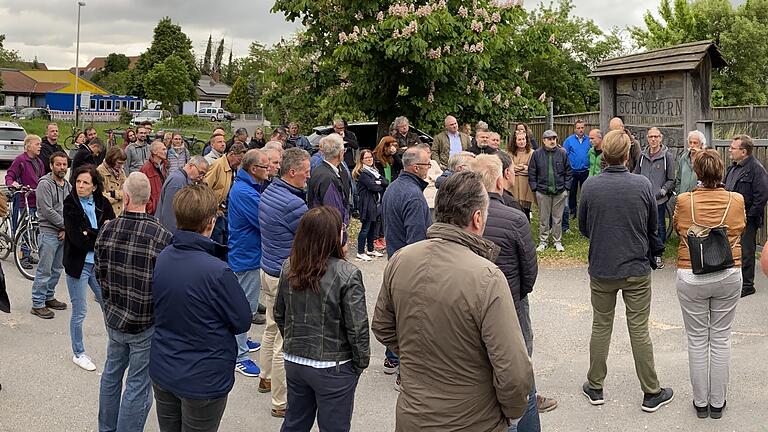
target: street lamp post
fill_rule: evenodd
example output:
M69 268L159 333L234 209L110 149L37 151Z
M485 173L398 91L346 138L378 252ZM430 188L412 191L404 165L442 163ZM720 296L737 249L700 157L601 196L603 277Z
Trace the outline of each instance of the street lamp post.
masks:
M73 101L73 110L76 127L77 126L79 119L78 103L77 102L79 77L79 48L80 30L80 26L81 8L87 4L83 1L78 1L77 31L76 44L76 52L75 79Z

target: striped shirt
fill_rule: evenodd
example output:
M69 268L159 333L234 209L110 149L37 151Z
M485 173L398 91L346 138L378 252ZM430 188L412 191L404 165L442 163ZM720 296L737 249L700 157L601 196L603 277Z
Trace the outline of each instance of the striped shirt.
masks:
M328 368L347 363L351 361L351 359L349 359L337 362L335 361L323 361L311 359L306 358L286 353L284 353L284 360L293 363L314 368L315 369L323 369Z
M104 312L106 325L115 330L125 333L136 334L146 330L154 324L154 308L151 283L156 260L161 251L170 243L172 236L158 221L155 217L144 213L126 212L121 216L102 227L95 245L95 273L102 290Z

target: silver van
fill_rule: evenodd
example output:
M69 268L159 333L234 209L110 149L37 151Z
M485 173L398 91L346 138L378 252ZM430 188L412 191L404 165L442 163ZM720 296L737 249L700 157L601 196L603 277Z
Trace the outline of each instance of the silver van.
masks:
M24 139L26 138L27 134L24 128L13 122L0 121L0 161L12 161L19 155L24 152Z

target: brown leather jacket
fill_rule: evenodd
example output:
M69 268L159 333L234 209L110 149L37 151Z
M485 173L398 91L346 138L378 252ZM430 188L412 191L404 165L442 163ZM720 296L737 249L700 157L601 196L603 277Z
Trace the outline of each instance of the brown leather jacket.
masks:
M697 225L714 227L720 224L729 202L729 193L731 201L723 224L727 227L728 237L731 244L735 267L741 267L741 246L740 237L746 227L746 218L744 200L741 194L727 191L723 188L712 189L699 187L690 192L678 195L677 202L673 218L673 226L681 239L678 249L677 268L691 269L690 255L686 240L688 230L693 224L693 218L691 212L691 198L693 195L695 218Z
M532 368L522 337L511 293L504 274L493 262L499 250L494 243L449 224L435 223L428 230L427 239L404 247L391 257L384 273L383 281L371 327L377 339L400 356L401 390L396 409L396 432L443 432L448 431L499 432L508 430L505 418L520 418L525 410L533 377Z

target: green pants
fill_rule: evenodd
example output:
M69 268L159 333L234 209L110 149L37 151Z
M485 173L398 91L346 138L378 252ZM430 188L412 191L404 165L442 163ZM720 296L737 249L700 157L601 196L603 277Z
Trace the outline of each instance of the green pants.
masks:
M587 376L590 388L602 390L607 371L606 363L610 346L617 292L621 290L626 309L627 324L637 375L644 393L659 393L660 387L655 369L652 343L649 336L648 323L651 299L651 277L649 275L640 277L630 277L625 279L611 280L591 278L591 301L593 308L593 321L590 345L590 368Z

